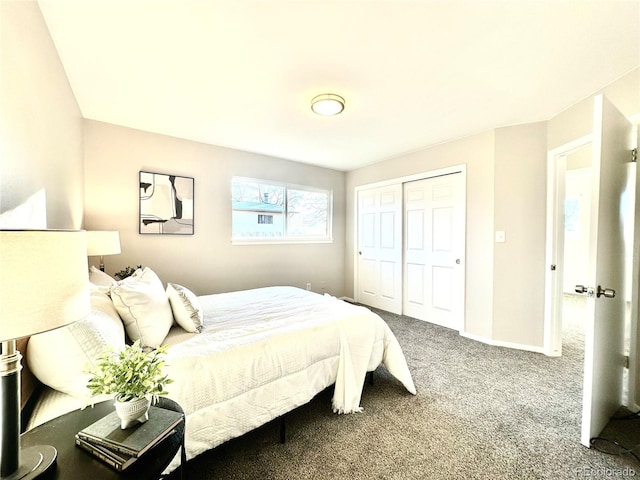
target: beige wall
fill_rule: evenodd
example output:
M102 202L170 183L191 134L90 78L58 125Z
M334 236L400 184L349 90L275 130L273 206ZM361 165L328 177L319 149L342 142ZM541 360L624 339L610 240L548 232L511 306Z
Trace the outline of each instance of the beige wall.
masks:
M564 110L548 121L548 151L591 133L593 128L593 95ZM640 68L637 68L594 94L603 93L625 116L630 117L640 114Z
M0 213L16 207L34 193L45 188L47 201L47 219L49 228L78 228L82 227L83 201L83 172L82 117L55 48L36 2L13 2L1 1L0 6L0 139Z
M305 288L307 282L312 283L312 290L321 292L323 284L327 294L342 295L344 288L344 173L294 162L86 120L85 125L85 221L86 229L115 229L121 232L122 255L105 257L106 271L112 274L128 265L146 264L155 270L163 281L181 283L199 294L211 293L272 285L292 285ZM231 178L236 175L325 188L333 191L334 211L333 226L334 242L329 244L247 245L231 245ZM195 234L191 236L143 235L138 234L138 174L140 170L194 177L195 200L194 209Z
M593 129L593 98L589 97L568 109L562 112L548 121L548 138L547 149L551 150L587 135L591 133Z
M467 180L466 271L465 329L469 334L487 338L491 337L493 272L494 148L494 132L487 132L375 164L347 173L346 184L347 200L346 227L345 294L350 297L354 297L354 213L354 187L415 174L459 164L467 164Z
M544 307L546 204L546 122L496 129L494 196L495 230L505 232L507 240L503 243L494 243L493 322L491 339L499 342L542 347L544 339L543 323Z

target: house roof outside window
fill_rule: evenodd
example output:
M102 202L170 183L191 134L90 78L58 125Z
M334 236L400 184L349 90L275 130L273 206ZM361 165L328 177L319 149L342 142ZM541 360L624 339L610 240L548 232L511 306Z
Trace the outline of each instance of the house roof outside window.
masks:
M260 202L242 201L233 201L232 206L233 210L242 211L260 212L279 213L284 213L284 210L283 206L274 204Z

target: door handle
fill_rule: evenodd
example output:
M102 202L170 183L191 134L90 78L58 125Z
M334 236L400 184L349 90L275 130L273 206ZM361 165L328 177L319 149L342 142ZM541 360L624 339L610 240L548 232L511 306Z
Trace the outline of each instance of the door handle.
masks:
M575 292L581 294L587 294L591 298L595 297L600 298L602 295L606 298L614 298L617 292L613 289L605 288L603 289L600 285L596 288L590 287L586 287L582 285L575 285Z
M614 298L617 292L613 289L609 289L609 288L602 289L600 285L597 288L596 293L596 295L599 299L599 297L603 296L606 298Z
M581 294L585 294L590 298L594 298L596 295L596 289L592 287L588 287L583 285L576 285L575 288L575 292Z

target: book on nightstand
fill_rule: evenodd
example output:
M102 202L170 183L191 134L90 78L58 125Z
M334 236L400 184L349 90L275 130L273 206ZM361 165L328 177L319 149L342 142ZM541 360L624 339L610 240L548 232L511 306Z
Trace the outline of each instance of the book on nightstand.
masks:
M151 406L149 410L149 420L136 426L124 430L120 429L120 420L115 411L109 414L83 429L76 434L76 444L81 448L90 452L117 470L123 470L133 463L138 458L169 435L174 432L176 427L183 421L183 414L170 410Z
M80 438L76 434L75 442L77 446L93 455L111 467L118 471L122 471L134 463L137 457L129 456L109 449L99 445L90 443Z

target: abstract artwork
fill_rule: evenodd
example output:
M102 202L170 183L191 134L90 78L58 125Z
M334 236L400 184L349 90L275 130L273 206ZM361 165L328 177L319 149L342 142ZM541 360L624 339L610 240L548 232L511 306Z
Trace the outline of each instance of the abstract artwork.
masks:
M159 234L190 235L194 234L194 178L140 171L139 176L139 234Z

